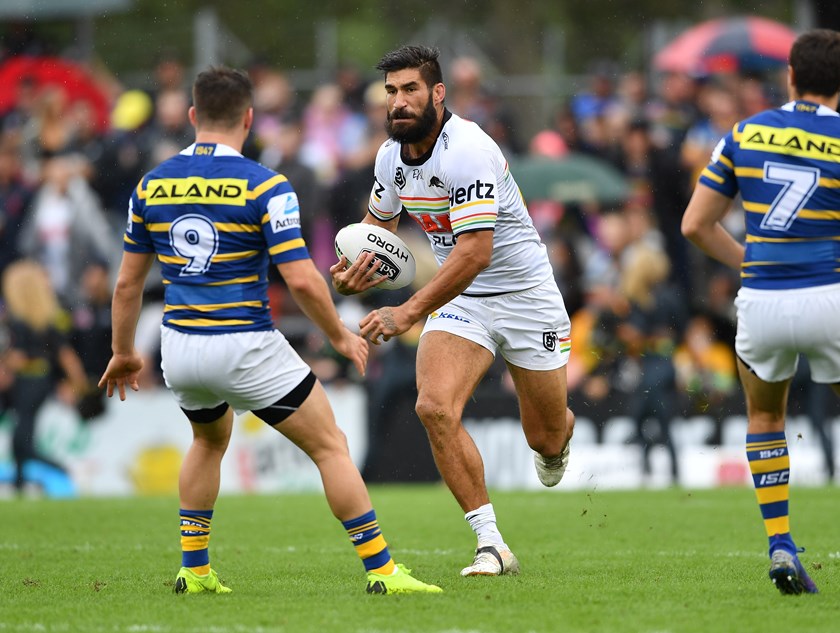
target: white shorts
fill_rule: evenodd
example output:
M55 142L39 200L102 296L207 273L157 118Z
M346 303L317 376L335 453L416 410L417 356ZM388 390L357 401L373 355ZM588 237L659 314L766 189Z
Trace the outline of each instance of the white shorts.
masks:
M567 364L571 348L570 321L563 299L553 278L529 290L490 297L469 297L460 295L428 316L423 332L444 331L477 343L495 355L498 350L506 361L515 366L532 370L554 370Z
M278 330L207 335L186 334L161 325L161 346L162 366L165 383L172 392L181 408L190 411L215 408L226 401L238 413L263 409L275 403L294 389L309 374L310 369Z
M800 289L780 290L760 290L741 287L734 303L737 309L737 332L735 344L736 353L755 373L759 378L767 382L778 382L791 378L796 370L800 353L809 359L812 380L819 383L840 383L840 283Z

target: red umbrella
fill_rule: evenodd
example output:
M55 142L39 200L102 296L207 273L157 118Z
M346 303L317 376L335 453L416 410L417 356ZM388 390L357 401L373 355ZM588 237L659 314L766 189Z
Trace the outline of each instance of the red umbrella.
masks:
M103 132L109 124L110 108L109 102L104 92L84 68L72 62L54 57L17 56L10 59L0 65L0 114L4 113L16 106L21 84L26 81L31 82L35 89L46 86L58 86L63 89L69 103L80 101L87 101L94 110L98 129Z
M655 55L653 62L657 69L663 71L708 74L717 72L758 71L784 67L788 62L790 49L797 35L789 26L769 19L749 16L719 19L705 22L685 31Z

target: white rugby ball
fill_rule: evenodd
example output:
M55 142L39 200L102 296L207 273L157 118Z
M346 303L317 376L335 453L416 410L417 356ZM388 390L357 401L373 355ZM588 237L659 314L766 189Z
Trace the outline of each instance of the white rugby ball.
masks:
M375 287L385 289L397 289L405 287L414 280L416 272L416 261L410 250L403 240L394 233L380 226L362 223L357 223L342 227L335 236L335 250L338 257L345 256L351 265L362 253L372 252L381 263L375 277L384 275L389 278Z

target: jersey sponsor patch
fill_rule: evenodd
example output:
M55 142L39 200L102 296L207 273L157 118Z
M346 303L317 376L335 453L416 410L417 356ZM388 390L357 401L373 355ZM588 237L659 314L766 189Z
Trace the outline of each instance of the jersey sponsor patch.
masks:
M840 139L821 135L792 127L784 128L753 124L747 124L742 131L740 145L742 149L753 150L776 153L803 158L812 158L824 160L837 160L840 155Z
M146 187L145 202L147 206L162 205L193 204L216 204L238 206L245 206L247 201L248 181L244 179L226 178L207 179L200 177L188 177L186 178L165 178L150 180Z
M300 227L300 210L298 196L293 192L289 192L273 197L268 203L268 208L272 232L277 233L292 228Z

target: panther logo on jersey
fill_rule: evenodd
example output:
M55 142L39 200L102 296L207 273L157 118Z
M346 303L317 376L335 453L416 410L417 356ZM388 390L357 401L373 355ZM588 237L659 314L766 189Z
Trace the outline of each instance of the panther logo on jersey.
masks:
M429 185L429 186L434 187L445 188L445 186L444 182L439 179L438 177L433 175L430 180Z
M395 183L399 189L403 189L406 184L406 179L405 174L402 167L397 167L395 177Z

